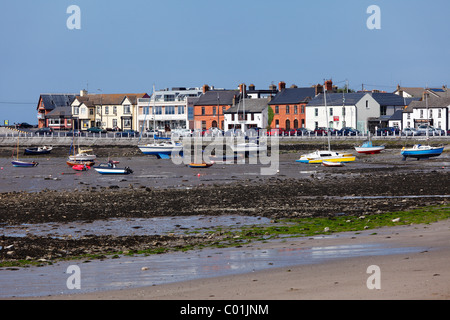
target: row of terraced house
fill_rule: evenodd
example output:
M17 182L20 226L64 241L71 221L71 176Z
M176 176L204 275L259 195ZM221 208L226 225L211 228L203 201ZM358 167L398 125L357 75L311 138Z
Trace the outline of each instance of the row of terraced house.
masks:
M437 128L449 130L450 97L446 86L438 88L405 88L398 86L395 92L366 91L352 92L336 88L330 79L323 83L308 87L286 86L285 82L279 82L277 86L272 84L266 89L256 89L254 85L241 84L235 89L220 89L207 85L195 88L179 87L154 91L153 93L91 94L82 89L79 94L41 94L37 105L38 119L38 126L64 130L78 129L83 131L96 126L105 130L133 130L138 131L154 129L162 130L175 129L201 129L218 128L224 130L244 128L277 128L288 129L327 127L337 129L352 127L362 132L373 131L378 127L397 127L401 130L408 127L416 127L427 122Z

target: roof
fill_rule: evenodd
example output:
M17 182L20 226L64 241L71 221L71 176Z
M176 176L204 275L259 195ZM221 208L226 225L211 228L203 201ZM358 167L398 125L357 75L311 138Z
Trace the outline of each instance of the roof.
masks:
M390 120L402 120L402 118L403 110L399 110L395 111L393 115L388 119Z
M393 93L375 92L370 92L366 94L368 94L372 96L374 100L375 100L382 106L403 106L407 105L406 102L406 98L403 98L403 97Z
M261 112L268 107L268 100L267 98L263 98L255 99L246 98L243 102L245 102L245 112L248 113L259 113ZM234 105L230 108L228 110L224 111L225 114L230 113L234 113L243 112L244 110L244 105L241 101L240 103Z
M194 105L197 106L223 105L232 105L233 103L234 97L238 97L240 95L240 91L238 90L210 90L212 91L208 91L202 95Z
M326 93L326 99L327 105L338 106L347 105L345 106L352 105L356 105L357 101L358 103L366 93ZM325 106L324 99L324 95L321 93L310 101L307 106Z
M53 110L46 115L46 118L71 118L72 116L72 110L71 106L61 106L63 107L58 107Z
M75 94L41 94L40 97L40 101L42 98L42 100L45 110L52 110L58 107L69 106L70 106L76 96Z
M286 104L293 104L297 103L306 102L310 100L315 97L315 87L307 87L305 88L286 88L279 92L269 103L269 105Z
M450 107L450 98L436 98L432 97L434 98L428 98L428 108L437 108ZM402 111L406 112L411 112L416 108L425 108L427 107L427 103L426 99L421 101L415 101L411 102L407 108Z
M145 93L125 93L121 94L90 94L82 96L76 96L76 98L80 103L84 103L86 106L105 105L121 105L123 101L127 98L131 101L132 104L137 104L137 98L150 97Z

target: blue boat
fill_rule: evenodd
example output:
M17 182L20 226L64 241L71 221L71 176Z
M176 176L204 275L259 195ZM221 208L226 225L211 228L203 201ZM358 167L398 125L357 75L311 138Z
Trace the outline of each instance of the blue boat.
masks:
M432 157L440 156L444 149L444 147L434 147L427 145L416 144L411 148L403 148L401 152L403 156L403 160L406 160L407 157L416 158L417 160L422 159L426 159Z
M13 166L16 167L36 167L38 164L38 162L33 161L29 161L13 160L12 163Z

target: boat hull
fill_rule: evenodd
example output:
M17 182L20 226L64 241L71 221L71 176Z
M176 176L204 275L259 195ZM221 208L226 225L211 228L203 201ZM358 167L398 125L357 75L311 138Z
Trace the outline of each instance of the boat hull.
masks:
M322 165L328 167L340 167L344 166L344 163L342 162L336 162L326 161L322 161Z
M38 164L39 163L34 161L28 162L30 161L24 161L16 160L11 162L14 167L36 167Z
M94 167L95 170L99 173L105 175L124 175L131 174L133 171L131 169L127 168L106 168Z
M52 148L50 147L46 147L40 148L42 147L37 147L35 148L26 148L24 152L25 155L35 155L44 154L48 154L51 152Z
M208 168L212 166L214 164L212 163L202 163L198 164L194 163L190 163L189 166L191 168Z
M75 165L85 165L90 167L96 164L95 163L94 161L73 161L69 160L65 162L67 163L66 164L70 166L71 167L73 167Z
M375 154L379 153L385 149L385 147L384 146L381 146L377 147L355 147L355 149L358 153L367 154Z
M408 157L419 159L421 159L440 156L444 149L444 147L429 147L421 149L420 148L416 148L412 147L414 148L403 148L401 152L401 154L404 158L405 159Z
M178 144L169 145L163 144L152 144L148 145L144 145L138 146L138 147L143 154L148 155L154 155L159 157L160 158L167 158L171 156L173 154L181 154L183 149L183 146Z
M74 161L92 161L96 159L96 155L72 155L74 156L69 156L69 160Z

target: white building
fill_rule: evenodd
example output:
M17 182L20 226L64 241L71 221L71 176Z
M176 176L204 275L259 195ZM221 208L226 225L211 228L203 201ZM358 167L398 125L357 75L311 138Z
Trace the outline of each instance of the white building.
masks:
M264 98L256 99L247 98L232 106L224 112L224 130L237 129L241 129L246 130L252 128L266 128L268 124L268 99Z
M448 130L450 129L450 98L431 98L421 101L413 101L403 112L403 118L404 128L416 128L420 125L427 124L439 129Z
M202 88L186 88L180 87L155 91L150 98L146 98L138 99L137 105L136 126L140 130L153 129L162 130L166 128L175 129L181 128L186 129L193 128L193 104L198 97L202 94Z
M306 127L312 129L319 127L326 127L340 130L344 127L352 127L362 132L370 131L374 132L376 127L380 128L388 126L389 119L393 116L396 111L403 110L408 101L402 97L391 93L369 92L359 92L355 93L326 93L326 112L325 105L324 95L320 94L311 100L306 107L306 112L305 116L306 122Z

